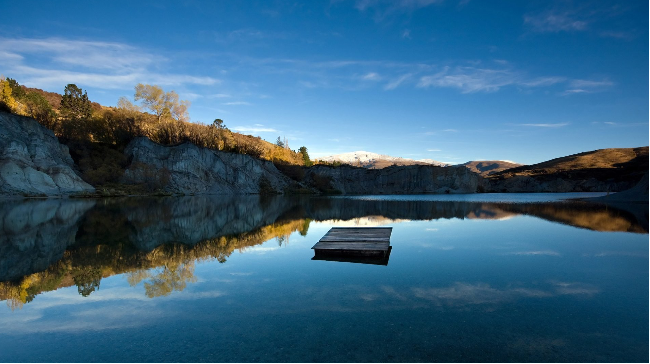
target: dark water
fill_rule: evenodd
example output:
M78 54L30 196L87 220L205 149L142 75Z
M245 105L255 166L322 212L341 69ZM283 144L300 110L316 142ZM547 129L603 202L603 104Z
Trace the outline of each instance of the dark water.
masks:
M231 362L351 362L466 362L648 361L648 205L614 207L556 200L567 195L473 195L469 196L370 196L326 198L193 197L150 199L0 201L0 297L7 305L0 308L0 362L74 362L78 361L141 362ZM380 226L393 226L391 254L387 266L331 261L313 261L312 247L332 226Z

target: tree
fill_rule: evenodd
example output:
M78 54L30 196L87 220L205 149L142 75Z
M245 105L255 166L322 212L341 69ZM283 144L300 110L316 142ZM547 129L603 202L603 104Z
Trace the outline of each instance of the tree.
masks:
M135 86L135 101L141 101L145 108L151 111L157 118L159 122L166 118L170 118L182 121L187 121L189 118L187 110L190 104L190 102L186 100L179 100L179 96L174 91L166 92L160 87L156 85L140 84Z
M222 119L215 119L213 122L212 126L217 129L222 129L226 128L226 127Z
M74 84L68 84L65 88L61 101L59 111L62 118L60 132L62 137L72 139L89 139L88 121L91 120L92 108L86 92L81 89Z
M307 148L304 146L303 146L299 148L299 152L302 156L304 163L305 166L310 166L313 164L311 160L310 159Z
M27 114L38 121L42 125L52 130L55 128L56 120L56 115L50 104L42 95L35 92L31 92L25 95L23 101L25 105Z
M284 148L284 144L285 145L280 136L279 135L276 141L276 145L282 148Z
M21 99L25 97L26 96L26 92L16 80L11 78L6 78L6 82L8 83L12 90L12 94L15 99Z
M131 103L129 99L123 96L118 99L117 106L117 108L129 112L138 112L140 111L138 106Z
M8 112L12 112L16 107L16 102L12 94L12 89L9 82L2 77L0 77L0 110Z
M68 84L64 90L64 94L62 97L59 110L63 119L76 121L87 120L91 117L92 111L92 107L86 92L81 89L74 84Z

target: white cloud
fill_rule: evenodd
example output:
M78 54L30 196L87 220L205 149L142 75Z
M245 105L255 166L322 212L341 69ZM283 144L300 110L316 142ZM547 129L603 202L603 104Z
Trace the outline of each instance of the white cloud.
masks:
M232 101L234 102L230 102L222 103L222 105L234 106L243 105L252 105L251 103L243 101Z
M614 85L614 83L610 81L606 80L597 81L591 80L585 80L577 79L570 82L570 86L574 88L589 89L593 89L604 88L609 87Z
M443 150L439 149L427 149L428 152L440 152Z
M21 61L25 58L24 57L16 53L11 52L3 51L0 50L0 61Z
M405 12L412 11L438 3L440 3L444 0L357 0L355 6L359 11L364 11L370 8L375 8L380 14L387 15L396 12Z
M411 78L412 74L411 73L407 73L395 79L384 86L384 90L392 90L396 88L404 82Z
M561 93L562 96L566 96L570 95L579 94L601 92L615 85L614 82L607 80L591 80L575 79L570 82L569 85L570 88Z
M435 74L421 77L417 86L422 88L435 87L448 87L460 89L462 93L487 92L492 92L497 91L502 87L515 84L519 82L519 76L514 72L504 69L493 69L469 67L457 67L452 70L450 67L445 67L443 70Z
M634 36L632 33L623 31L604 31L600 33L600 37L612 38L626 40L630 40L634 38Z
M165 86L173 86L185 84L212 85L221 82L216 78L172 73L154 72L153 69L159 69L168 61L165 57L153 54L123 43L94 41L83 41L58 38L0 38L0 49L11 49L11 53L6 52L0 53L0 66L15 78L19 78L23 84L40 88L59 87L68 83L75 83L81 86L92 87L100 89L129 89L138 83L147 83Z
M582 31L587 29L588 21L575 19L575 16L569 12L560 12L548 11L546 12L534 15L528 15L524 16L524 23L530 26L533 31L542 33L547 32L574 31Z
M233 128L234 131L243 132L251 132L256 133L269 132L273 132L277 134L278 130L271 128L260 126L251 126L253 127L245 126L239 126Z
M529 87L549 86L551 85L563 82L567 79L563 77L538 77L521 83L521 85Z
M559 252L553 251L524 251L522 252L517 252L507 253L507 255L522 255L526 256L531 255L535 256L535 255L556 256L560 256Z
M223 93L215 93L217 94L212 94L205 97L209 98L227 98L231 97L231 95Z
M361 78L364 80L373 81L377 81L381 80L381 76L378 74L374 72L371 72L366 74Z
M410 30L408 29L404 29L402 32L402 38L407 39L411 39L410 32Z
M553 128L563 127L569 125L568 123L528 123L524 124L519 124L523 126L534 127Z

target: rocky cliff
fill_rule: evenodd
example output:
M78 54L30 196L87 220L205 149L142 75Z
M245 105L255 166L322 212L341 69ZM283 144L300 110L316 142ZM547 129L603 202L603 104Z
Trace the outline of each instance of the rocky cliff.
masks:
M86 212L95 205L95 201L91 200L57 199L27 200L19 202L12 201L0 203L0 258L0 281L9 281L31 273L44 270L54 262L61 259L65 251L70 245L74 244L79 222Z
M159 188L173 193L196 194L254 194L262 192L281 192L293 182L284 175L270 162L253 158L247 155L228 153L198 147L190 143L186 143L176 146L163 146L155 143L146 138L136 138L125 149L126 156L131 162L123 177L122 182L129 184L150 184L152 188Z
M473 193L482 189L484 181L479 175L470 171L464 167L443 167L415 165L413 166L400 166L381 169L368 169L343 166L339 167L317 166L312 167L306 172L305 181L321 189L327 189L336 190L344 194L408 194L431 193Z
M53 132L40 125L37 121L31 118L0 112L0 195L57 195L93 191L93 187L86 183L77 175L73 169L74 164L67 147L59 143Z

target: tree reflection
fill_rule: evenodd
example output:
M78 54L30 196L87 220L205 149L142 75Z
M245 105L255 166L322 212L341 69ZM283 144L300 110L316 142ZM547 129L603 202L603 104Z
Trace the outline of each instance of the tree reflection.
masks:
M306 230L310 224L303 219L279 222L245 233L229 236L223 236L205 240L194 245L188 245L176 243L160 245L149 252L140 251L128 242L111 240L95 240L102 242L94 244L83 240L65 252L62 259L50 266L47 270L25 276L16 281L0 282L0 299L5 301L12 310L21 308L38 294L64 287L75 285L80 295L86 297L99 289L102 278L118 274L124 274L129 286L136 286L143 281L145 295L150 298L165 296L175 291L182 291L190 283L196 282L194 271L196 262L216 260L220 263L225 263L230 255L236 250L242 251L249 247L261 244L275 238L280 242L287 242L289 234ZM85 236L90 229L86 227L83 231ZM91 221L96 225L96 220L86 220Z
M185 289L188 282L192 283L196 282L196 277L194 277L194 263L193 261L186 264L174 264L164 265L161 271L144 284L146 295L149 298L169 295L172 291L181 291Z
M79 294L85 297L89 296L93 292L99 289L100 283L102 276L102 272L101 268L85 266L73 270L72 274L74 282L77 287Z
M80 295L86 297L99 289L102 278L122 273L131 287L143 282L146 297L158 297L182 290L195 281L194 270L196 262L215 260L225 264L232 253L275 239L279 246L288 244L290 235L295 232L306 237L312 221L342 220L349 221L365 217L379 217L390 220L477 219L503 219L523 214L578 227L601 231L621 231L648 233L647 205L639 205L639 211L582 203L543 203L515 204L417 200L359 200L344 198L265 198L259 202L257 197L214 199L202 197L183 197L166 199L130 199L94 202L80 207L75 204L63 206L78 207L79 214L63 213L71 209L59 208L57 217L29 227L7 224L11 221L23 221L17 217L46 215L39 212L52 203L27 204L10 209L0 205L0 251L0 290L0 297L12 309L20 308L41 293L75 285ZM65 224L66 219L76 222Z

